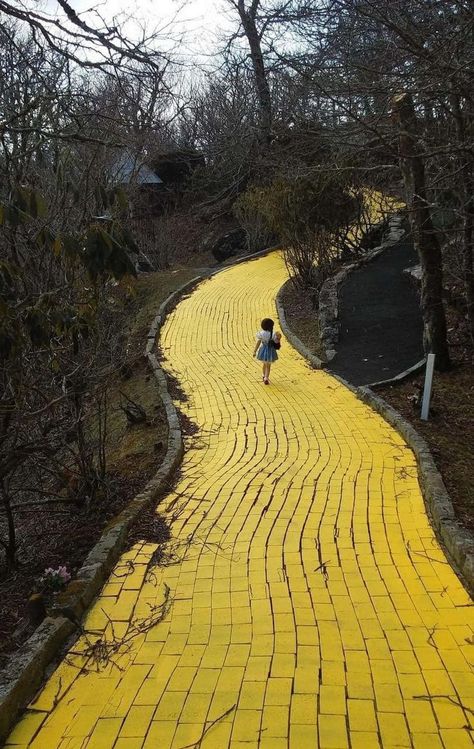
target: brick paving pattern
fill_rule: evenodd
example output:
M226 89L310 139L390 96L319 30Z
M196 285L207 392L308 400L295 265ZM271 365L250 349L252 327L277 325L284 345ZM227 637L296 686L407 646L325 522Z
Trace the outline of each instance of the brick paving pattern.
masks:
M359 749L409 747L416 749L461 749L474 746L470 727L474 708L472 604L434 537L424 508L413 454L391 427L327 373L312 370L288 344L283 345L268 388L261 383L259 365L250 358L261 317L275 314L274 298L287 275L279 253L233 268L205 282L169 316L161 336L166 368L177 377L188 399L181 407L200 430L188 439L179 485L159 506L172 522L173 537L164 567L151 567L154 544L139 544L125 554L86 619L89 645L105 634L110 643L131 634L131 627L159 611L169 585L171 605L165 620L137 634L100 665L87 658L85 638L75 645L12 733L6 745L34 749L304 749Z

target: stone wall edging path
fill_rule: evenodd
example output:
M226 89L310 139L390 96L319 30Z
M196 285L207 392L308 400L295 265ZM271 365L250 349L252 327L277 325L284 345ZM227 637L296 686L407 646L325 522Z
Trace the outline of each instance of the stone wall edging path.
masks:
M330 373L360 399L371 407L399 432L413 451L417 461L424 499L438 537L448 554L452 565L471 596L474 597L474 537L456 517L453 505L427 443L407 420L367 386L356 387L341 377ZM324 365L288 327L284 310L279 299L278 310L282 328L294 347L317 369Z
M147 334L145 355L157 381L159 395L164 405L169 428L167 452L159 470L139 494L134 497L125 509L109 522L99 540L90 551L74 579L60 596L52 611L8 662L0 675L0 742L7 736L19 714L34 696L45 677L47 669L55 660L69 640L74 639L80 634L78 627L81 618L98 595L125 547L128 533L138 516L167 489L183 455L183 441L178 415L168 390L167 379L154 352L158 334L167 315L185 294L206 278L243 262L263 256L277 248L271 247L237 259L227 265L195 277L172 292L160 306Z
M90 551L74 579L59 597L52 610L18 652L14 654L0 676L0 741L7 735L20 711L25 708L41 684L47 668L58 655L70 637L79 635L78 625L82 616L102 588L125 546L128 532L140 513L148 507L168 486L183 454L183 441L177 413L168 390L166 378L153 352L153 348L162 321L178 295L186 291L202 278L198 277L185 284L162 303L148 333L145 354L157 380L159 395L164 405L168 424L168 438L166 455L158 471L147 483L143 490L133 498L127 507L108 523L99 540Z

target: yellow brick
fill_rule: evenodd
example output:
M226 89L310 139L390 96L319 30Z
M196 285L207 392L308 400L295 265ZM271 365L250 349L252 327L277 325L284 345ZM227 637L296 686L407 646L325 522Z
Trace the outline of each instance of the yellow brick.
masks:
M262 725L261 727L263 736L267 739L270 737L287 737L289 732L289 710L288 706L276 706L266 705L263 711Z
M291 700L292 680L288 678L270 678L267 682L265 696L265 705L289 705Z
M413 741L414 749L443 749L443 745L437 733L426 733L418 734L414 733L413 736Z
M436 723L431 705L427 701L415 700L405 700L404 704L405 706L406 716L410 732L413 733L436 733L438 729Z
M313 694L293 694L291 701L291 705L290 712L291 722L299 725L306 724L316 724L317 697Z
M377 711L382 712L404 712L404 706L398 685L394 684L379 684L375 686L375 692Z
M411 747L411 744L406 723L404 717L396 713L378 713L377 717L383 746Z
M352 749L380 749L380 744L379 739L377 733L362 731L351 731L350 739Z
M204 725L211 701L212 695L208 693L190 693L187 697L179 719L181 723L199 723L200 725Z
M335 715L320 715L318 720L319 728L319 739L321 749L344 749L349 746L346 727L346 722L344 717Z
M78 711L70 723L64 726L64 736L85 736L91 734L103 709L101 705L87 705Z
M261 711L255 710L241 710L236 713L232 731L232 741L252 742L253 741L257 742L261 723L262 715Z
M273 737L269 736L271 737L262 738L258 745L259 749L288 749L288 741L286 737L284 738Z
M406 700L414 697L426 694L426 688L425 683L421 675L417 674L399 674L399 683L403 698Z
M182 749L182 747L192 745L197 743L202 735L203 731L201 724L187 723L179 723L176 728L176 731L171 745L171 749Z
M224 666L220 671L215 690L217 691L238 690L240 689L244 674L244 667L228 666Z
M244 644L231 644L228 649L225 660L224 665L227 666L246 666L249 656L250 649L250 645Z
M198 667L201 663L204 654L206 649L205 645L199 644L194 645L186 645L184 649L178 662L178 665L181 667L185 666L188 667Z
M255 642L256 641L252 642L252 630L250 624L236 624L234 618L233 621L231 631L231 643L250 643L252 646L252 654L258 655L259 654L269 654L273 651L271 649L267 652L260 653L255 651Z
M6 745L14 744L28 744L36 733L47 716L46 713L27 713L20 721L14 729L7 740Z
M239 709L261 709L263 705L266 685L264 681L249 682L251 681L244 681L241 689L239 703Z
M132 706L120 730L120 738L139 737L143 737L145 736L155 710L155 705L138 707Z
M290 749L314 749L318 746L317 741L317 734L316 727L312 725L290 725L290 741L289 743Z
M440 733L444 748L447 749L472 749L473 744L473 740L470 734L466 730L456 729L442 729Z
M432 705L438 722L441 728L452 729L462 729L467 723L466 715L460 706L455 704L447 699L438 697L432 699ZM457 701L457 696L452 696L453 700Z
M154 716L154 721L162 721L166 722L178 720L187 696L187 692L170 692L164 694L161 698L158 707Z
M133 738L127 737L129 738L118 738L114 746L114 749L142 749L143 745L143 738Z
M349 697L353 699L374 699L374 691L373 684L370 673L356 672L347 673L347 692Z
M244 678L250 681L266 681L270 673L271 659L269 656L250 656L246 666Z
M319 640L318 633L315 627L309 626L297 626L297 639L298 645L309 645L316 646Z
M229 743L232 727L232 723L219 722L212 727L212 730L208 731L201 743L200 749L223 749L223 747L227 747Z
M322 684L320 690L320 711L324 714L336 714L343 715L347 713L346 702L346 689L342 686L336 686L326 685Z
M319 690L319 668L314 665L308 665L306 666L297 666L295 670L293 689L295 693L317 693Z
M373 677L374 685L387 684L398 684L398 679L392 660L371 660L370 665Z
M362 731L366 730L370 732L377 732L377 725L373 702L370 700L363 700L349 699L347 703L349 718L350 731Z
M346 681L344 666L343 662L334 662L323 660L322 663L322 683L329 685L345 685Z
M271 670L271 676L276 678L293 677L295 668L295 656L291 654L278 653L273 656Z
M105 719L100 719L97 723L88 742L88 746L91 749L112 749L120 729L122 722L121 718L109 718Z
M200 693L213 693L216 687L217 682L222 672L218 669L202 668L203 669L198 669L192 685L193 692Z
M170 678L167 687L167 691L187 691L189 690L197 672L197 668L193 667L177 667Z

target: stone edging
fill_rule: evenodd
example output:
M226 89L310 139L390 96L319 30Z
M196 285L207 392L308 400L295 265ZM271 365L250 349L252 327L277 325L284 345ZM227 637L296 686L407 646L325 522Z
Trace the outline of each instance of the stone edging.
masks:
M169 429L166 455L158 471L139 494L107 525L100 539L90 551L75 578L58 598L50 615L39 626L33 634L12 658L0 675L0 740L7 736L19 713L33 697L43 680L46 669L72 634L78 634L78 625L82 616L99 593L122 552L131 526L141 512L149 506L168 486L170 480L181 460L183 452L183 442L177 413L168 391L166 379L152 350L162 321L177 292L175 292L161 305L148 334L145 354L157 379L159 394L165 408Z
M345 266L337 273L326 280L321 289L319 297L319 327L321 343L325 351L326 362L331 361L336 354L335 346L339 339L338 304L338 291L339 287L351 272L374 259L387 249L397 243L405 233L402 228L403 218L400 214L396 214L388 220L388 233L382 244L376 247L358 260Z
M370 390L369 386L355 387L339 376L329 373L386 420L405 440L414 453L418 466L420 484L428 513L438 539L444 548L451 563L471 597L474 596L474 536L461 523L456 517L452 503L440 473L437 468L427 443L418 433L413 426L385 401ZM308 360L315 368L319 368L320 360L312 354L296 335L292 333L290 339L297 351Z
M427 443L418 433L413 426L385 401L374 393L367 387L361 387L353 390L357 396L381 415L405 440L414 453L417 461L422 492L436 535L444 548L450 561L470 595L474 597L474 537L457 518L450 498ZM345 385L350 386L341 379Z
M177 412L168 390L166 377L153 351L159 331L168 313L174 308L181 298L201 281L233 266L265 255L278 248L272 247L240 258L233 263L192 279L177 289L161 304L148 332L145 355L157 380L159 394L165 408L169 429L167 451L163 462L155 475L121 513L109 522L98 542L90 551L75 578L58 598L50 616L44 619L27 641L10 660L0 675L0 741L8 735L21 711L35 695L43 680L46 670L70 637L78 634L78 627L81 617L100 592L122 552L131 526L141 512L145 509L165 491L183 455L183 441Z
M306 359L310 361L314 368L319 369L324 367L323 361L310 351L294 333L290 328L287 322L282 300L284 289L287 282L278 291L276 298L276 306L282 330L286 338Z

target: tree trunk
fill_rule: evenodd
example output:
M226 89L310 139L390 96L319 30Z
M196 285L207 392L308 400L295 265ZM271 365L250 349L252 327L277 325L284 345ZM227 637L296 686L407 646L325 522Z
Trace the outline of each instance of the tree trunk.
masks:
M462 107L459 95L452 93L451 102L456 125L456 131L460 147L465 149L460 157L460 190L462 198L463 224L463 230L462 253L466 308L470 335L474 342L474 202L474 161L469 151L469 139L466 132L472 132L472 124L469 113L467 117Z
M256 22L256 13L258 6L258 0L253 0L251 8L247 9L243 0L238 0L238 11L247 40L249 44L251 57L255 80L257 96L259 104L260 136L259 140L266 145L271 142L272 111L271 94L264 62L260 36L257 29Z
M465 209L466 213L464 221L463 244L463 266L465 287L466 305L470 336L474 342L474 241L474 195L472 191L474 190L474 180L470 180L470 185L471 193Z
M448 369L450 365L445 315L443 303L442 270L442 255L431 217L430 209L426 196L425 172L422 152L418 140L416 115L411 95L403 94L393 98L393 110L400 128L399 140L401 164L407 194L407 201L415 245L418 253L422 270L421 295L421 303L424 326L424 346L426 354L430 352L436 354L436 368L441 371Z
M8 541L1 544L5 547L6 567L9 570L14 569L17 565L16 552L17 554L16 536L16 532L12 507L11 506L10 496L4 481L3 479L0 484L2 499L2 504L6 515L8 532Z

